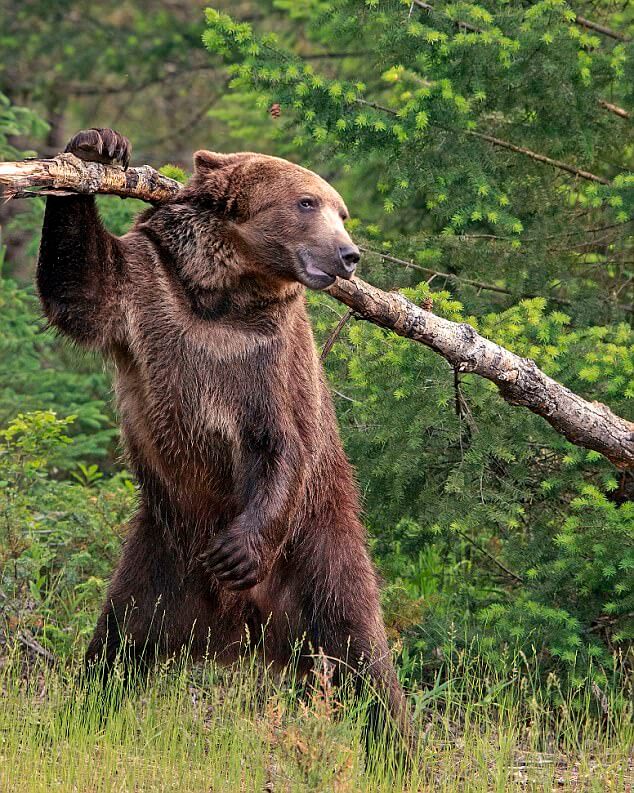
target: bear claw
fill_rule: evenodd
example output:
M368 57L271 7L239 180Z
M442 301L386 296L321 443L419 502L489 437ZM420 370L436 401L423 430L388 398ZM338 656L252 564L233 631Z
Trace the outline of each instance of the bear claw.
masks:
M230 527L213 538L209 548L201 560L206 570L214 576L221 583L224 588L234 591L247 589L258 583L262 578L260 567L260 555L253 546L252 536L242 528Z
M94 128L86 130L81 130L70 139L66 147L65 151L73 154L84 161L108 164L119 164L126 170L128 166L131 154L131 144L127 138L114 130L107 128Z

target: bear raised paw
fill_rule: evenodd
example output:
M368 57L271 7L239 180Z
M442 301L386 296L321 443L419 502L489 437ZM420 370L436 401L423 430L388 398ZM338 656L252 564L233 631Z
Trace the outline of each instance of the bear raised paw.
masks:
M118 164L127 170L131 154L131 144L127 138L110 129L95 128L87 130L82 130L72 137L65 148L65 152L71 153L83 160L108 164Z

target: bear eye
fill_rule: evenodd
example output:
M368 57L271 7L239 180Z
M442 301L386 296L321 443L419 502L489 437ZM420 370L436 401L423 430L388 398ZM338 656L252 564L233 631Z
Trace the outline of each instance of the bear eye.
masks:
M298 204L301 210L310 210L316 208L316 200L310 197L304 197L299 200Z

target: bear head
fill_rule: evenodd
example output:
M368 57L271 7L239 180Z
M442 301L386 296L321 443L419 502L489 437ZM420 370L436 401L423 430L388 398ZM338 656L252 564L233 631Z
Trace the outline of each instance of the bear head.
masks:
M225 154L202 150L194 153L194 173L191 184L197 195L228 224L237 248L252 264L281 279L297 281L312 289L323 289L333 284L337 276L347 279L352 277L361 254L344 227L348 211L340 195L323 179L313 172L281 158L248 152Z

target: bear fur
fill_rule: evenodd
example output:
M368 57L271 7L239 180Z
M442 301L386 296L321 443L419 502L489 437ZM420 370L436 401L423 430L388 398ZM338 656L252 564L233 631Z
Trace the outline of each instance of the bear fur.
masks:
M48 197L36 281L48 321L78 344L98 350L115 363L115 390L127 460L139 484L139 507L128 528L122 557L116 569L87 656L88 663L100 658L112 665L125 635L141 664L190 646L193 656L211 655L223 662L234 661L250 637L279 668L288 663L294 646L301 646L300 672L308 672L314 651L341 661L337 671L361 668L383 695L396 722L406 724L403 696L390 659L380 607L377 576L370 560L354 477L340 440L332 401L315 345L304 301L304 285L321 289L339 276L350 277L359 254L342 226L348 213L339 194L316 174L280 159L252 153L230 155L197 152L193 177L177 197L140 215L131 231L118 239L103 228L92 196ZM67 148L83 158L127 164L130 143L112 130L90 130L76 134Z

